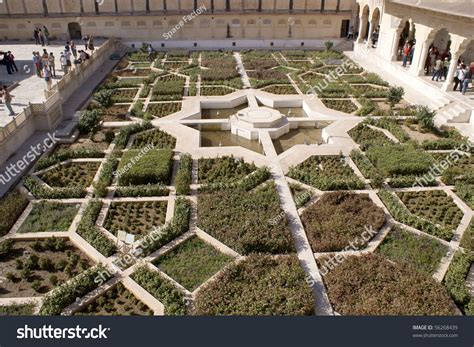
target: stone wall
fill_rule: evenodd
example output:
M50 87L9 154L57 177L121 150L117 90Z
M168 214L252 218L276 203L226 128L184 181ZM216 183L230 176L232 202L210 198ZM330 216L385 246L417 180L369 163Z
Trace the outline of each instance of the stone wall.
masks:
M0 5L0 39L31 39L34 26L46 25L52 36L64 40L69 38L69 23L79 23L83 35L90 34L103 37L113 36L127 40L139 40L158 41L164 39L163 35L183 20L183 16L191 14L196 7L205 6L203 13L187 23L175 36L172 40L241 39L324 39L341 37L341 28L345 20L353 21L357 17L355 0L274 0L193 0L172 1L168 0L105 0L97 3L93 0L48 0L46 14L41 0L28 0L23 1L11 0L4 0ZM228 31L230 26L230 38Z

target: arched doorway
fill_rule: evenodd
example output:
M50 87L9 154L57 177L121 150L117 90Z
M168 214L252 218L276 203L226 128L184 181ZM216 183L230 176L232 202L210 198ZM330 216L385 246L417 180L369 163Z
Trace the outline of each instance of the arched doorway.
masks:
M80 24L76 22L72 22L68 24L68 31L70 40L78 40L82 39L82 33Z
M370 10L368 5L365 5L362 10L360 17L359 31L358 36L357 42L360 43L367 39L369 30L369 18Z
M403 51L406 43L411 47L416 43L416 30L415 25L410 18L409 20L402 21L397 31L399 33L398 37L396 53L396 60L400 62L403 58Z
M380 11L378 7L376 7L372 14L369 29L368 38L367 38L370 42L371 46L374 48L376 47L378 43L380 22L380 18L381 16Z
M433 69L436 59L441 55L443 59L446 57L450 58L451 56L450 48L451 44L450 36L448 30L444 28L432 32L429 36L427 42L429 45L423 55L422 54L423 69L418 71L418 74L430 75L433 71Z

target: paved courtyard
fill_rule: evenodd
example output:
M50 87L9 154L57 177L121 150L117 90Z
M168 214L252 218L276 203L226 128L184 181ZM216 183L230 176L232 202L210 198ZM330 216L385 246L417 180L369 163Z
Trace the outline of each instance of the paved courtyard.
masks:
M18 42L17 41L7 42L4 41L0 43L0 51L11 51L15 57L15 62L19 71L11 75L7 74L6 65L0 65L0 84L7 83L9 84L14 83L19 84L10 92L13 96L12 106L16 114L20 112L30 103L40 103L45 101L45 95L46 83L43 78L37 77L32 58L32 51L39 51L41 56L43 49L47 49L48 53L53 52L56 58L56 78L52 79L53 85L64 75L59 61L60 54L64 51L65 42L52 41L50 46L41 47L43 46L32 43ZM1 126L11 121L5 106L0 104L0 126ZM78 49L84 49L81 41ZM96 43L99 46L104 41L100 41Z

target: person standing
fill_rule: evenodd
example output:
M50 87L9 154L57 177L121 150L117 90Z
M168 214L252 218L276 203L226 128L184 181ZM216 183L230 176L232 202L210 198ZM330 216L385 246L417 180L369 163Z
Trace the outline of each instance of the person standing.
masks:
M4 53L3 58L3 64L5 64L7 71L8 74L13 74L12 64L11 63L10 58L8 54L9 53Z
M41 62L41 58L40 58L38 53L37 52L33 52L33 55L32 60L34 64L36 71L36 73L38 77L42 77L42 71Z
M45 65L43 70L44 76L45 81L47 85L47 89L50 90L52 86L51 73L49 69L48 65Z
M45 42L44 35L41 29L38 29L39 33L38 36L39 34L39 39L41 43L41 44L44 48L45 45Z
M453 90L454 91L456 91L459 84L459 91L463 92L462 91L463 85L464 78L465 80L466 74L467 72L464 64L461 64L456 72L455 79L455 84Z
M466 67L465 70L465 76L462 82L462 87L461 91L463 95L465 94L469 86L469 82L470 84L472 80L472 74L471 70Z
M147 47L149 61L152 62L154 57L154 50L151 44L149 44L148 49Z
M40 44L39 33L39 31L37 27L35 27L34 30L34 34L35 44L38 45Z
M415 48L415 44L417 43L413 42L412 42L409 53L409 64L412 65L414 54Z
M63 71L63 72L65 76L68 72L68 69L66 57L64 53L61 53L60 57L60 61L61 67Z
M88 43L89 39L88 35L84 35L83 40L85 48L86 51L88 48Z
M443 73L444 81L448 80L447 79L447 76L450 64L450 62L449 57L445 57L443 65Z
M15 116L15 113L11 105L11 103L13 95L10 94L6 85L4 85L2 89L3 99L4 97L4 102L9 112L9 116Z
M12 55L11 51L8 51L8 53L9 59L12 67L11 69L13 73L13 68L16 72L20 72L19 71L15 62L15 58L13 54Z
M440 56L438 56L435 63L434 70L433 74L432 81L436 79L436 81L439 81L440 78L443 70L443 63Z
M88 47L91 52L91 56L93 54L95 49L94 44L93 36L91 34L88 41Z
M353 39L354 37L354 28L351 24L349 31L348 30L347 40Z
M48 60L48 66L50 70L52 76L56 78L55 62L55 58L53 52L50 52L50 54Z
M77 49L75 44L74 41L71 41L70 43L70 47L72 54L74 57L74 59L77 59Z
M402 66L405 67L407 66L409 52L410 50L408 43L405 43L404 48L403 46L402 57L403 62Z
M70 51L65 51L64 54L66 59L66 63L68 68L68 72L71 69L72 65L71 61L71 57L72 55Z
M48 28L44 25L43 26L43 30L44 38L47 46L48 44L49 46L49 34L50 36Z

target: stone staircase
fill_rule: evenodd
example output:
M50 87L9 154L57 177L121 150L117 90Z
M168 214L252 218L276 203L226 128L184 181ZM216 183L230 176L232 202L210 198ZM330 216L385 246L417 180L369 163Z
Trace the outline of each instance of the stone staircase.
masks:
M469 123L471 116L471 109L459 103L455 102L456 103L452 103L438 111L437 120L438 122L447 123Z

